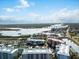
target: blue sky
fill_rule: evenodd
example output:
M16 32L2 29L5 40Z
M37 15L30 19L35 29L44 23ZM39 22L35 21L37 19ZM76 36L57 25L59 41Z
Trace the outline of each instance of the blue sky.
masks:
M79 0L0 0L0 24L15 23L13 24L18 23L59 23L72 22L70 23L74 22L77 23L75 22L79 22Z

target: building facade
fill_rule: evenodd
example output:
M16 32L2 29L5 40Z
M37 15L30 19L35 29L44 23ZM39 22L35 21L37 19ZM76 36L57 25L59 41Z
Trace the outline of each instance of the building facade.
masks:
M39 49L33 48L35 49L24 49L23 53L22 54L22 59L52 59L52 51L49 49Z

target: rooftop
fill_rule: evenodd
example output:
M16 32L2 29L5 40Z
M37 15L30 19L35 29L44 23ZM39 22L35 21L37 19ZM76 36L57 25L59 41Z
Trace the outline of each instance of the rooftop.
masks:
M1 47L0 48L0 52L8 53L12 53L11 54L17 51L19 49L15 49L12 47L7 47L3 46Z
M64 55L69 56L69 46L64 44L61 44L59 47L59 52L58 50L57 54L61 54Z
M49 26L52 28L64 28L68 27L68 25L56 24Z
M27 41L46 41L43 39L34 39L28 38Z
M52 50L50 49L44 48L40 49L39 47L39 49L35 48L30 48L32 49L24 49L23 53L21 54L52 54Z
M63 43L65 42L59 39L49 38L47 39L50 40Z

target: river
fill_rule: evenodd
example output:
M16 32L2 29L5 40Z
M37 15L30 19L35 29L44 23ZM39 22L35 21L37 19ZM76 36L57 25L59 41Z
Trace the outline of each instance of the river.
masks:
M21 30L15 31L0 31L1 34L2 32L2 35L7 36L13 36L26 35L30 35L43 32L43 31L47 31L51 29L49 28L32 28L34 29L30 28L27 29L19 28ZM16 29L16 28L15 27L15 29Z

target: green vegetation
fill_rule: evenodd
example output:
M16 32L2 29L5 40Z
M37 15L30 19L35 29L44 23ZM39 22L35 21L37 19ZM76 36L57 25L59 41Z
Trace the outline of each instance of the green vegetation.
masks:
M79 33L72 32L74 33L69 33L71 39L78 45L79 45L79 35L76 35Z
M24 43L27 39L28 37L29 39L30 35L23 35L21 36L13 36L15 37L9 36L0 36L0 43L7 44L17 44L19 43L22 44L20 43L24 41Z
M27 35L15 36L4 36L0 35L0 38L27 38L31 36L32 35Z
M73 24L69 24L70 28L69 31L69 35L73 42L74 41L78 46L79 44L79 24L77 23L71 23Z
M5 24L7 25L2 24L1 23L0 28L13 28L11 27L16 28L39 28L46 27L51 25L53 24Z
M71 54L70 58L73 59L79 59L79 55L76 51L75 53L75 49L74 51L71 47L70 52L70 56Z

